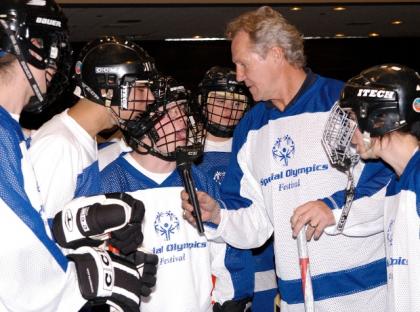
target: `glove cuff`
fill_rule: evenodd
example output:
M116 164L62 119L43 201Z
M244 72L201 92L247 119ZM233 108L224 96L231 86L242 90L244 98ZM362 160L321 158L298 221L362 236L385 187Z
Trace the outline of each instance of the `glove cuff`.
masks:
M74 262L76 266L79 285L80 290L83 297L88 300L92 300L99 297L111 297L115 279L113 261L107 252L98 248L86 247L80 247L71 254L67 255L69 259Z

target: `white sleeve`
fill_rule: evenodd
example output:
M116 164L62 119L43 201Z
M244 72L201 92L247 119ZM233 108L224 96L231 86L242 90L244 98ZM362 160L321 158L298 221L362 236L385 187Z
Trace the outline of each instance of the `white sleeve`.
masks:
M383 231L383 221L385 198L386 190L389 183L394 174L392 170L387 167L381 162L377 161L364 164L361 162L356 166L354 175L357 182L355 193L355 198L350 208L343 232L344 235L362 237L376 234ZM332 210L337 224L339 222L345 202L345 194L344 190L339 198L337 196L335 201L332 196L328 199L333 205L335 209ZM339 234L336 225L324 229L326 233L332 235Z
M42 202L46 212L47 217L51 218L63 208L65 204L74 198L76 187L79 167L82 162L79 158L79 154L76 147L70 142L60 135L48 135L33 141L29 150L31 159L40 190Z
M222 185L222 197L226 204L226 209L221 209L221 222L216 230L209 231L207 235L209 239L216 240L219 236L227 243L237 248L247 249L261 246L270 238L273 232L273 225L268 215L260 184L253 176L248 163L246 153L246 147L239 151L236 159L237 163L231 163L227 174Z
M383 217L384 213L384 204L386 188L385 186L381 190L370 197L364 197L354 201L352 204L342 233L347 236L362 237L376 234L382 232L384 227L384 221ZM342 209L332 209L336 221L335 225L325 228L325 232L329 235L335 235L339 234L336 225L341 217Z
M221 221L217 228L218 229L212 229L206 230L206 235L209 240L220 241L220 237L225 242L237 248L244 249L248 249L260 247L262 245L270 238L273 232L273 227L268 217L255 208L249 207L236 210L221 209Z
M0 199L0 208L2 212L0 220L0 234L2 249L2 255L0 259L0 274L1 278L0 289L0 311L7 311L32 312L39 311L47 312L66 311L77 311L87 302L81 295L78 284L75 268L65 257L54 242L46 234L43 222L36 211L28 206L17 211L13 211L4 201Z

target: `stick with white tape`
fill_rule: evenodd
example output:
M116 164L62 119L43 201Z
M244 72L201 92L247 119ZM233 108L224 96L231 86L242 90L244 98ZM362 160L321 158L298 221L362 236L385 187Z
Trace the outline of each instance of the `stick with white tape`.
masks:
M302 287L304 299L305 312L314 312L314 301L312 284L310 270L310 266L308 252L306 237L306 227L303 227L300 231L297 237L297 243L298 249L300 270L301 270Z

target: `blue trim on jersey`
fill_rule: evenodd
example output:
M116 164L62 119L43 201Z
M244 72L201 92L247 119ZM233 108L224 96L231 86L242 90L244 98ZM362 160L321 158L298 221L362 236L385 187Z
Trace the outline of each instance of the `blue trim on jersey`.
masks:
M386 193L386 196L393 196L399 193L403 190L410 191L416 194L416 207L418 216L420 217L420 150L418 150L411 158L407 164L402 174L399 178L395 176L388 186Z
M112 141L108 141L106 142L102 142L98 144L98 150L100 150L108 146L117 143Z
M233 286L234 292L234 297L231 299L236 300L243 299L248 297L251 298L254 292L254 261L251 255L251 250L247 250L239 249L233 247L227 244L226 247L225 259L224 263L226 268L230 274Z
M107 166L100 172L102 187L102 191L107 192L133 192L142 189L157 188L183 186L183 184L179 172L175 169L160 185L153 180L143 174L135 168L121 155L119 157ZM220 200L220 195L216 184L208 180L206 176L194 165L192 167L192 175L195 185L198 190L206 192L211 196L217 200ZM112 184L107 181L113 181Z
M62 269L66 271L68 263L67 259L56 244L47 234L44 223L39 213L32 205L24 189L24 180L21 165L21 161L23 157L19 144L20 142L24 141L24 135L18 122L14 120L4 108L0 106L0 134L1 138L0 143L0 153L3 159L7 159L0 168L2 178L0 182L0 195L3 200L8 206L19 218L22 222L26 224L55 259Z
M366 161L363 170L356 186L354 200L357 200L364 197L370 197L372 196L386 186L395 174L393 170L386 164L382 161L378 160L369 160L371 161ZM340 208L344 206L345 202L345 190L342 190L335 193L328 198L322 199L331 209ZM338 207L335 207L333 200Z
M263 291L255 292L254 295L252 302L252 312L269 312L274 311L275 303L274 305L275 298L277 294L277 288L273 288L275 289L271 289Z
M82 171L77 177L76 188L74 198L85 196L92 196L101 194L101 187L99 181L100 181L100 177L98 161L96 160Z
M338 297L371 289L383 285L387 284L386 263L385 257L369 264L351 269L313 276L312 275L312 280L314 296L315 301L323 300L329 298ZM289 304L298 304L304 302L301 279L284 281L285 280L278 279L278 284L282 299Z
M255 271L258 272L262 272L275 269L274 262L274 249L273 238L271 237L264 245L260 247L253 250L253 254L255 262Z

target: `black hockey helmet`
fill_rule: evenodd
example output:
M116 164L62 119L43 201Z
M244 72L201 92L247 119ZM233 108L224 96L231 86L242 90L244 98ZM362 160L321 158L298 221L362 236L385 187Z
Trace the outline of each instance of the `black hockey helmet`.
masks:
M176 156L175 149L179 146L185 146L195 144L202 144L204 136L203 131L203 127L199 125L189 113L189 91L180 83L173 78L158 73L153 80L151 87L155 100L153 103L148 105L146 111L135 119L129 122L127 129L123 132L127 143L136 151L142 154L151 154L162 159L169 161L176 161Z
M352 78L346 83L341 95L339 103L341 108L346 109L350 109L354 112L360 131L369 133L371 137L381 136L392 131L400 129L402 130L411 131L414 124L418 125L420 118L420 77L418 73L412 69L406 66L395 64L385 64L372 67L361 72L359 75Z
M75 76L76 88L74 93L80 97L86 98L98 104L108 107L113 107L122 126L126 120L130 120L131 118L121 118L121 112L129 110L135 115L135 112L144 111L147 103L143 103L142 108L138 105L134 107L133 102L142 102L146 101L132 96L138 91L142 90L146 92L150 92L149 87L156 72L154 60L149 56L147 52L135 43L116 36L104 36L88 43L81 51L75 65Z
M42 112L64 89L67 85L69 72L71 65L71 51L68 34L67 20L60 7L56 4L54 0L2 0L0 3L0 50L4 53L9 53L15 55L23 68L26 76L31 86L34 91L35 95L24 109L30 112ZM27 63L39 69L43 69L52 68L55 73L48 85L47 95L41 93L41 91L30 70Z
M204 122L206 129L213 135L221 137L231 137L236 126L244 114L249 109L253 102L252 97L244 83L236 81L236 72L229 68L218 66L214 66L207 71L199 85L195 99L197 103L197 113Z

